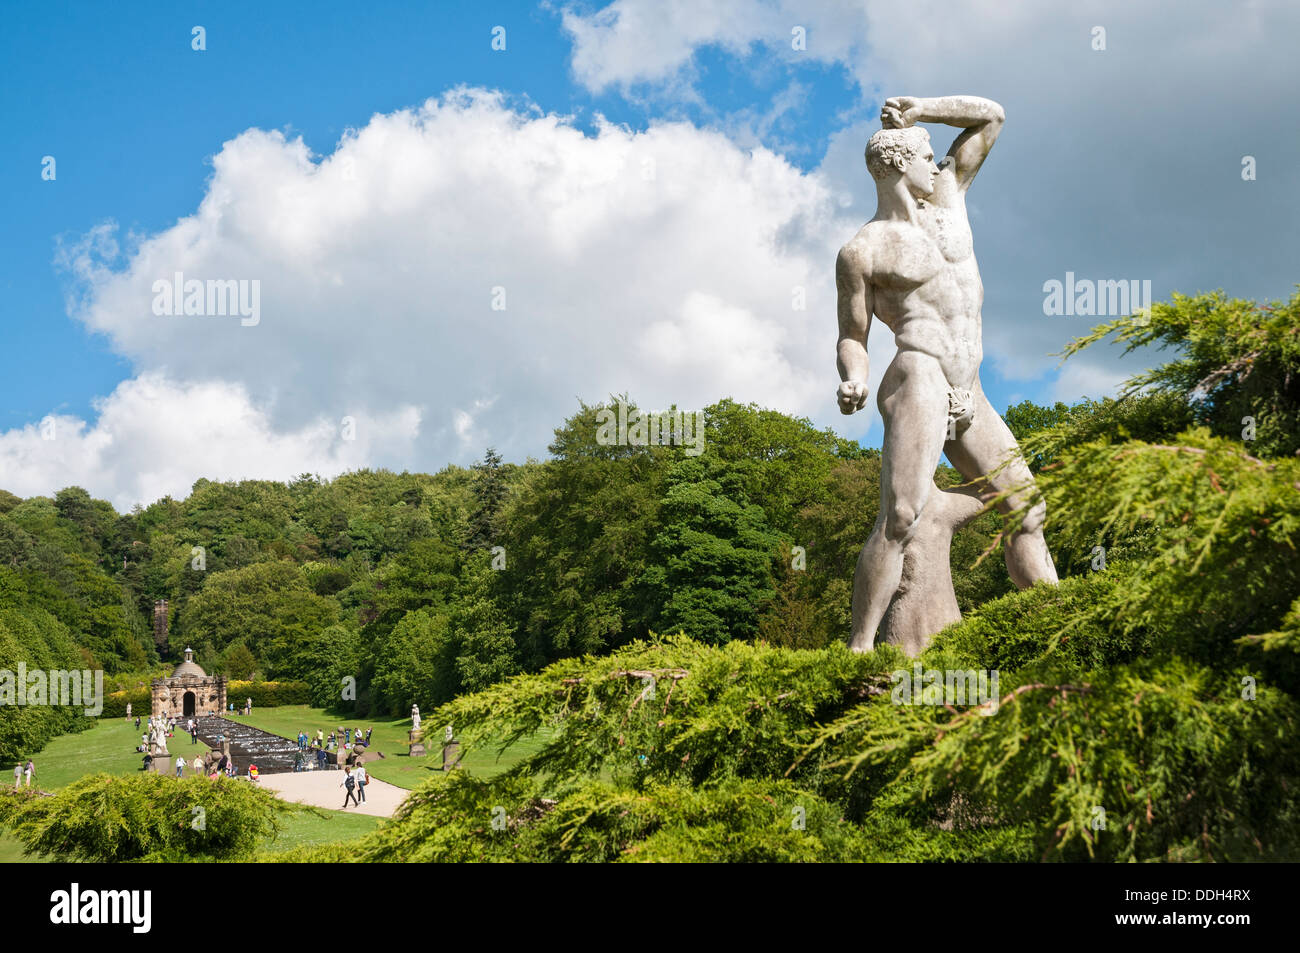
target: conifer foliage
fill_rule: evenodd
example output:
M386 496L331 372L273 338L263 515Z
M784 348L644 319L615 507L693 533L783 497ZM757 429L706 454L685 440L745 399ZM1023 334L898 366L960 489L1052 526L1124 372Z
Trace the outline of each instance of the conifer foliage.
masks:
M450 467L435 476L362 472L327 481L197 483L193 495L118 518L82 492L25 500L0 493L0 642L6 651L70 664L77 655L125 669L158 659L141 621L154 598L172 599L178 629L212 663L305 679L319 696L355 673L360 690L343 710L400 713L417 701L432 726L450 725L468 751L533 739L533 754L491 780L461 772L431 777L391 822L356 843L290 851L275 860L543 861L1088 860L1122 861L1293 860L1300 858L1300 412L1300 296L1263 306L1215 294L1174 299L1101 326L1069 346L1067 355L1113 335L1131 348L1161 345L1172 359L1132 380L1118 398L1045 408L1021 403L1006 415L1034 470L1062 583L1013 592L995 552L1024 514L985 512L953 539L953 575L964 615L914 661L886 645L858 655L844 647L853 566L879 506L880 457L801 420L724 400L704 410L703 454L691 458L668 446L608 446L595 439L598 408L585 405L556 432L550 460L511 466L491 452L472 471ZM67 838L88 837L96 856L142 856L173 848L162 836L115 851L106 833L68 831ZM55 836L14 799L6 815L44 845ZM37 742L70 726L53 712L29 728ZM206 546L208 570L194 571L190 553ZM954 678L988 697L949 694ZM100 798L102 778L79 793Z
M1299 371L1300 299L1263 308L1214 296L1183 298L1103 327L1070 350L1117 332L1123 340L1176 346L1175 362L1141 376L1120 399L1018 418L1049 510L1051 544L1073 560L1060 587L1041 585L986 601L940 635L916 663L887 646L856 656L838 644L803 650L735 640L718 646L683 635L634 643L610 655L566 659L451 702L435 713L471 747L542 734L549 743L498 779L436 778L420 789L401 817L366 841L361 859L494 860L1293 860L1300 856L1300 638L1300 462L1294 456L1293 386ZM899 685L916 671L997 671L998 693L985 703L899 703ZM1255 418L1253 431L1228 426L1237 415Z

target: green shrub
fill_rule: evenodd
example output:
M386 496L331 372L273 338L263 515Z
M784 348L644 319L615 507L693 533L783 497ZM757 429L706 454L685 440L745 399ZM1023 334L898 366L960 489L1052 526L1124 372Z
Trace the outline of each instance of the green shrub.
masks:
M1067 681L1046 667L1026 674L1026 681L1008 694L996 717L960 716L947 721L932 743L915 756L908 771L921 780L924 792L946 798L964 792L985 804L992 821L1032 825L1035 850L1043 859L1128 861L1167 860L1293 860L1300 855L1300 799L1295 768L1300 762L1300 708L1289 694L1264 686L1255 693L1242 691L1244 671L1221 672L1176 659L1157 664L1146 660L1106 671L1094 679Z
M263 682L241 681L229 681L227 685L227 700L234 703L237 708L242 708L245 699L251 697L255 707L275 707L287 705L308 705L312 703L310 688L307 683L296 681ZM132 705L132 716L139 715L147 718L151 714L152 694L151 688L135 688L105 694L101 718L125 718L127 702Z
M104 698L100 718L124 718L126 714L126 706L129 702L132 706L132 717L137 715L147 718L151 714L152 696L150 688L139 688L107 693Z
M227 685L227 700L235 704L236 708L241 708L246 698L251 698L255 709L259 707L273 707L291 705L311 705L311 692L308 683L300 681L230 681Z
M1043 584L990 601L936 635L922 660L928 665L950 652L955 662L987 669L1011 672L1038 658L1052 657L1085 671L1133 658L1146 647L1143 638L1110 632L1102 622L1083 613L1113 589L1121 569L1115 566L1110 572L1067 578L1058 587Z
M87 667L66 626L42 608L0 604L0 668L8 669L15 680L8 687L17 694L16 678L20 662L29 670L59 670L79 672ZM65 733L84 730L94 723L84 714L89 702L82 706L36 705L17 705L15 697L0 706L0 762L9 763L36 753L52 738ZM25 591L14 574L0 571L0 601L25 599Z
M145 860L229 859L248 855L263 839L280 831L280 815L304 809L290 804L248 782L235 779L175 778L151 772L125 777L98 774L82 778L50 797L26 790L0 795L0 824L11 831L29 852L67 861L114 862Z
M786 781L732 779L720 785L697 788L674 784L651 784L640 790L590 778L547 796L535 781L514 777L482 780L458 771L447 777L436 777L415 790L394 821L352 845L327 845L267 859L321 862L348 860L367 862L715 862L720 863L846 861L862 859L868 849L856 827L846 822L836 806Z

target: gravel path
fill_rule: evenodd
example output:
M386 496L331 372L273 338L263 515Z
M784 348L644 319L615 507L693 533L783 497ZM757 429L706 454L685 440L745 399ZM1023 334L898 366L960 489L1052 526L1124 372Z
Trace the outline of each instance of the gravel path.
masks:
M262 775L258 782L262 787L274 791L287 800L333 810L341 809L346 795L342 783L345 773L341 770L279 773ZM391 817L408 794L407 790L372 777L364 790L366 799L358 808L350 803L346 810L376 816Z

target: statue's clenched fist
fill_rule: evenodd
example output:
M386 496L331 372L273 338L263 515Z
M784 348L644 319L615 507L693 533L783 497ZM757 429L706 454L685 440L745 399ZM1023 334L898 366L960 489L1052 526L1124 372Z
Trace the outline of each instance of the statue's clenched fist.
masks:
M865 382L853 380L847 380L840 384L837 393L837 399L841 413L848 415L852 414L861 409L865 405L868 395L868 388Z
M912 126L917 121L921 111L921 100L916 97L899 96L887 98L880 114L883 128L904 128Z

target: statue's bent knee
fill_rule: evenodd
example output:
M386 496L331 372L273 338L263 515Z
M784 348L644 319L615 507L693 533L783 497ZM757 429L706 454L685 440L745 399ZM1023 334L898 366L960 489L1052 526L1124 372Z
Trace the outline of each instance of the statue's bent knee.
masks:
M904 541L912 535L919 520L921 508L906 502L898 502L890 506L887 511L885 525L885 537L894 543Z

